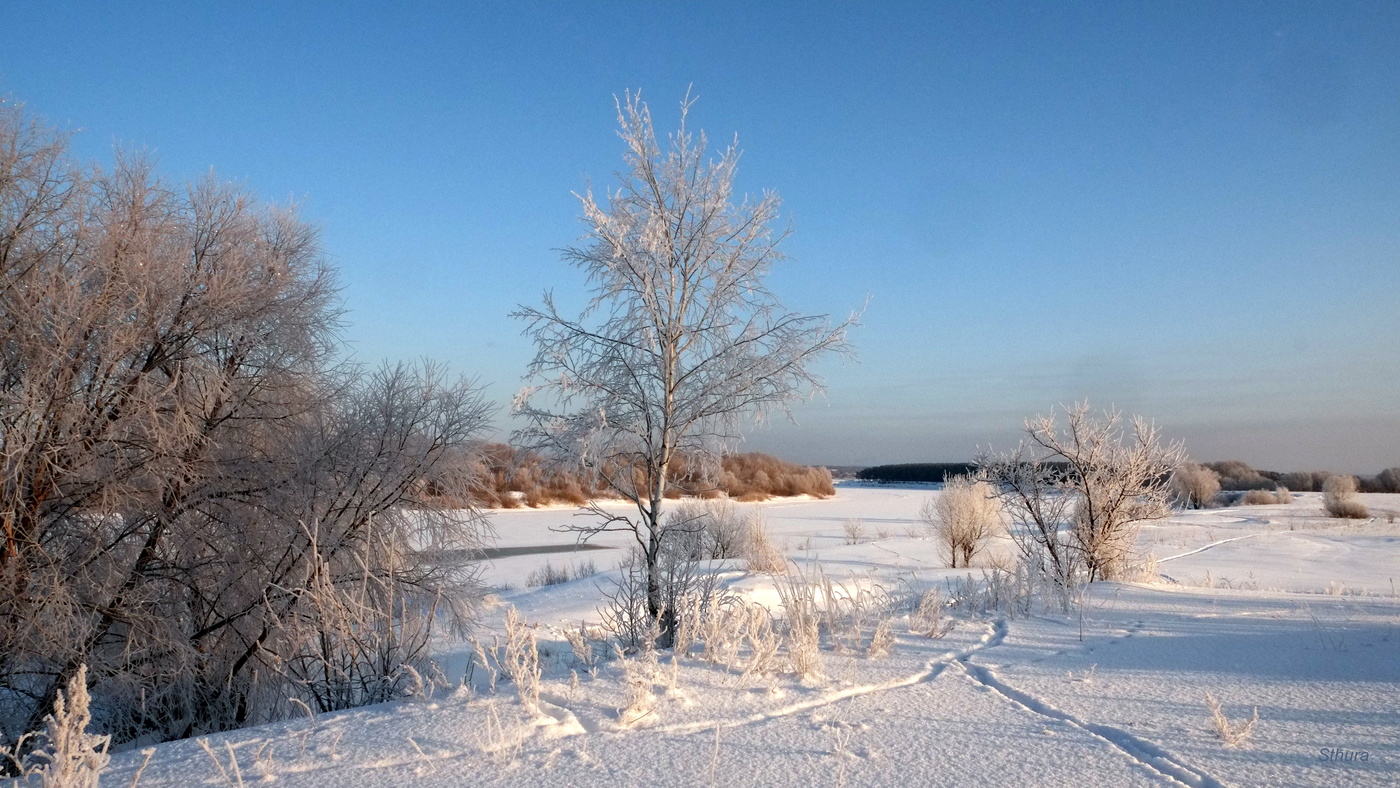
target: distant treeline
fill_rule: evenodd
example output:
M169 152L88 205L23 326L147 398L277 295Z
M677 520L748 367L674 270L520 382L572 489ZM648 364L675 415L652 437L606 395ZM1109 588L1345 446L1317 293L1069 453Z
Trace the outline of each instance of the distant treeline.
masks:
M1297 492L1320 492L1327 478L1336 474L1326 471L1279 472L1255 469L1243 462L1232 460L1202 464L1219 475L1220 489L1226 491L1272 490L1282 487ZM945 482L952 476L976 473L976 465L972 463L904 463L868 467L860 470L857 475L858 479L877 482ZM1400 493L1400 467L1386 469L1372 477L1357 477L1360 492Z
M1280 472L1254 469L1244 462L1231 460L1203 463L1207 467L1219 475L1220 489L1227 491L1272 490L1282 487L1295 492L1321 492L1327 479L1335 474L1329 471L1310 471ZM1360 492L1371 493L1400 493L1400 466L1383 470L1374 476L1356 476Z
M552 462L540 454L499 443L487 443L455 459L442 474L462 478L457 484L429 484L428 495L435 495L438 489L467 489L467 499L454 502L492 508L536 507L551 504L581 505L592 499L617 496L595 475L571 466ZM825 468L795 465L763 453L730 454L720 459L719 467L707 473L684 457L673 461L668 470L668 498L691 496L706 498L727 497L743 502L801 495L824 497L835 495L832 476Z
M867 481L886 482L946 482L949 477L974 473L977 465L970 463L904 463L868 467L859 471L857 478Z

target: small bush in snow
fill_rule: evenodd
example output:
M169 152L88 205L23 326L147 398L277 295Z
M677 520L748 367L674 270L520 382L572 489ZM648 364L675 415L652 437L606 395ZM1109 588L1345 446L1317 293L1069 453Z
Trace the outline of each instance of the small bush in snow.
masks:
M669 538L678 543L683 541L695 560L718 560L744 557L747 553L750 521L733 502L725 499L696 500L690 499L681 502L667 515L666 528Z
M1246 491L1239 501L1239 505L1265 505L1275 503L1275 498L1273 493L1269 491L1260 489Z
M746 554L750 532L749 519L730 501L719 499L704 502L706 516L705 529L705 557L711 559L721 559L740 558Z
M536 587L557 585L569 582L571 578L568 565L557 567L548 561L544 566L531 571L527 576L525 583L527 587Z
M953 623L944 618L945 601L942 593L936 587L927 591L921 596L917 607L910 617L910 632L929 638L941 638L951 630Z
M1356 478L1349 475L1336 475L1328 477L1323 486L1323 502L1325 511L1332 517L1355 519L1364 519L1369 517L1369 511L1361 502L1354 499L1358 486Z
M844 539L844 544L849 545L859 544L868 540L867 530L862 520L858 519L846 519L842 524Z
M951 567L957 568L961 558L961 566L966 567L1000 525L1001 506L996 494L990 485L967 476L954 476L946 484L940 495L925 502L920 512L920 519L932 530L949 553Z
M1087 401L1065 408L1066 423L1061 428L1054 415L1037 417L1026 422L1026 438L1015 452L1001 455L985 454L978 458L979 473L994 484L1015 525L1010 534L1026 560L1034 560L1063 588L1072 588L1082 567L1088 581L1120 579L1128 569L1131 550L1142 523L1167 516L1170 478L1185 457L1181 443L1163 443L1160 428L1137 416L1125 426L1120 413L1108 410L1101 419L1092 416Z
M1215 505L1216 496L1221 489L1220 476L1215 470L1195 463L1185 463L1174 472L1171 482L1171 489L1174 502L1183 508L1203 509Z

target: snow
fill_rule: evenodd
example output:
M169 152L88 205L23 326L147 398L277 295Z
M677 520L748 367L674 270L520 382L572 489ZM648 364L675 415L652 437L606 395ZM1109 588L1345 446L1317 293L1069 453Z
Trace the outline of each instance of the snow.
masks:
M245 784L265 782L290 788L334 786L719 785L979 786L986 785L1388 786L1400 783L1400 531L1385 515L1400 510L1400 496L1361 496L1378 518L1349 523L1323 517L1319 496L1304 493L1292 504L1183 512L1143 530L1137 549L1158 559L1155 581L1092 585L1080 613L959 615L946 637L926 639L896 621L897 641L890 656L823 652L823 677L800 680L789 674L750 675L696 658L661 656L653 678L656 707L638 721L626 722L620 664L603 661L594 675L576 661L556 628L589 621L630 536L613 532L596 538L607 550L503 557L486 567L485 580L501 588L481 632L488 637L507 603L537 624L545 673L540 715L525 714L508 682L489 692L475 671L476 688L439 689L431 696L204 737L227 770L233 753ZM945 585L988 570L947 570L933 541L918 537L916 512L932 490L839 486L835 499L755 503L792 560L842 581L900 590ZM145 787L228 785L197 741L158 745L139 783ZM499 547L568 545L573 535L550 530L569 520L571 509L492 512ZM1259 723L1243 747L1226 748L1210 729L1204 693L1214 693L1233 722L1258 709ZM603 571L592 577L545 588L524 588L524 578L536 567L591 560ZM773 579L722 566L722 582L753 600L776 606ZM143 755L119 752L101 785L128 786ZM454 687L469 663L469 646L446 646L440 663ZM841 523L861 518L873 541L846 546ZM991 559L1012 549L1005 540L993 547Z

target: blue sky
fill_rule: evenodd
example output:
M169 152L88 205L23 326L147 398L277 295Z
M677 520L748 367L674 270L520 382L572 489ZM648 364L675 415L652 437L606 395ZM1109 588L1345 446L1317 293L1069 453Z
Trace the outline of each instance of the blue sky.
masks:
M621 162L611 97L640 87L664 130L689 84L699 98L691 119L719 143L739 134L741 190L776 189L794 231L771 285L794 310L843 314L870 296L856 364L825 364L828 398L797 407L797 421L753 432L746 446L806 462L849 463L968 459L980 445L1008 446L1023 418L1079 397L1152 417L1200 459L1239 458L1267 468L1373 471L1400 463L1400 3L654 3L638 4L0 3L9 34L0 54L0 91L61 127L80 130L74 145L84 158L107 160L114 143L149 147L174 179L196 178L211 167L271 200L298 199L343 277L352 351L364 359L434 357L480 379L503 406L514 392L532 351L507 313L548 289L575 294L582 280L556 253L581 233L573 191L607 184Z

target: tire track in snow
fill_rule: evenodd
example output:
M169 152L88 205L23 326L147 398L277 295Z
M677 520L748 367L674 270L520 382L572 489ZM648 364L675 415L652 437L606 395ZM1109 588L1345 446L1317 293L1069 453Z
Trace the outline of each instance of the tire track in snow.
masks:
M737 719L700 721L651 727L646 730L662 733L687 734L755 725L830 705L848 699L911 686L935 680L949 665L961 662L979 652L1000 645L1007 634L1004 620L995 621L977 642L961 651L947 652L925 663L925 668L917 674L883 683L851 687L769 711L759 712Z
M968 661L972 654L955 660L970 679L996 693L1013 705L1040 716L1065 723L1109 744L1149 771L1157 774L1175 783L1193 788L1225 788L1224 784L1207 773L1181 762L1161 747L1116 727L1086 721L1057 708L1040 698L1011 686L1001 679L989 668ZM1005 620L998 620L995 625L1001 630L999 641L1005 639Z

